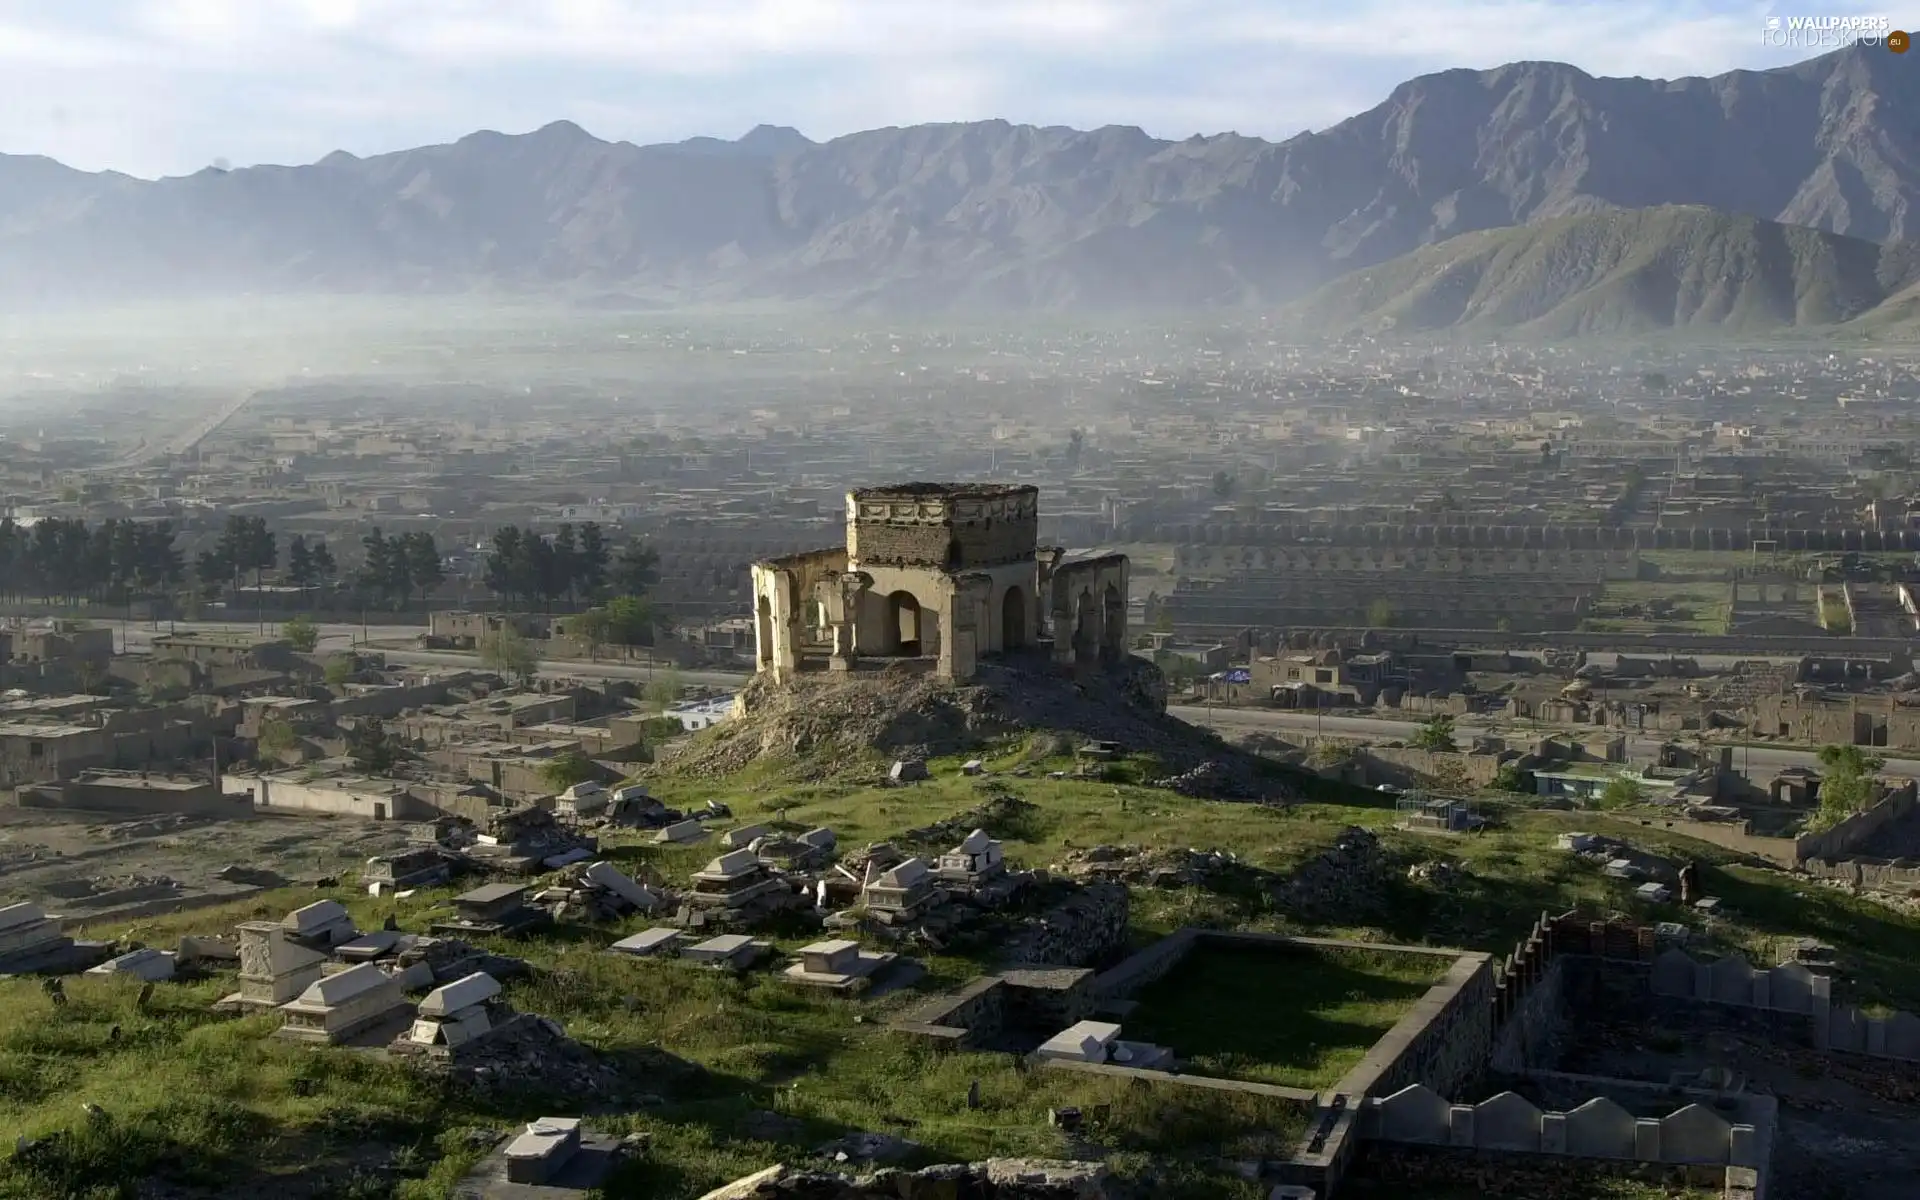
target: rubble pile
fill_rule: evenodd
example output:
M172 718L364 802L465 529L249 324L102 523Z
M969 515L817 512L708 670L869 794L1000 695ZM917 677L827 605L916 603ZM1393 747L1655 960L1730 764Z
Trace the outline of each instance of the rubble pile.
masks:
M1223 800L1257 800L1266 798L1270 789L1262 787L1247 764L1231 765L1219 759L1207 759L1179 774L1151 781L1149 786L1167 789L1191 798Z
M1128 889L1120 883L1096 882L1082 887L1025 924L1006 942L1005 958L1007 962L1066 966L1086 966L1106 960L1125 943L1130 906Z
M995 795L981 805L931 825L909 830L902 836L902 840L911 843L950 843L963 838L974 829L984 829L991 832L1004 827L1026 813L1034 810L1036 806L1011 794Z
M570 1038L557 1021L524 1012L463 1049L460 1056L420 1056L406 1060L416 1069L446 1078L451 1082L478 1090L516 1096L531 1092L553 1095L590 1097L610 1104L631 1099L635 1093L618 1066L594 1050Z
M525 875L558 868L590 856L597 847L597 840L561 824L550 811L534 805L491 815L483 831L461 837L454 851L468 865L483 871Z
M1052 729L1079 740L1116 741L1181 769L1226 752L1218 739L1165 713L1165 679L1157 667L1132 658L1124 667L1085 678L1067 678L1046 662L990 661L981 663L974 679L956 684L919 671L894 668L800 677L782 685L758 676L740 694L741 713L660 766L674 774L729 775L763 758L784 759L811 777L872 776L876 755L887 760L930 759L973 751L1011 737Z
M1275 903L1299 916L1327 920L1377 910L1391 869L1377 835L1360 827L1347 827L1328 850L1299 867L1274 888Z
M992 1159L981 1163L937 1165L913 1172L887 1168L859 1178L776 1165L707 1194L702 1200L895 1200L899 1197L992 1197L996 1200L1110 1200L1109 1171L1101 1163L1027 1159Z
M533 896L532 902L548 911L553 918L595 922L616 920L635 913L654 914L672 910L677 904L676 898L664 889L639 883L606 862L579 863L563 869L554 883Z
M1213 850L1149 850L1136 845L1120 846L1103 845L1069 853L1054 869L1074 879L1103 879L1139 886L1168 889L1194 887L1222 890L1230 884L1259 884L1272 873L1242 862L1232 853Z

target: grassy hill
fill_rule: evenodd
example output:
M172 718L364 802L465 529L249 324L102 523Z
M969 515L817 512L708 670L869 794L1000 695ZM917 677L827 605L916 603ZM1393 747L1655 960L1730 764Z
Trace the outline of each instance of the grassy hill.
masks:
M1838 327L1889 336L1918 331L1920 262L1912 243L1881 244L1701 207L1672 206L1638 210L1612 210L1463 235L1337 280L1283 311L1289 322L1312 334L1458 332L1548 337L1636 335L1671 330L1739 335L1789 329L1826 330Z
M572 1036L623 1063L641 1096L603 1100L594 1120L647 1143L609 1193L683 1200L776 1161L796 1161L850 1130L895 1132L921 1145L918 1161L971 1160L997 1155L1070 1156L1075 1147L1047 1121L1049 1107L1111 1105L1100 1136L1114 1171L1168 1200L1257 1200L1266 1190L1233 1175L1233 1160L1265 1155L1298 1134L1299 1115L1254 1097L1185 1101L1174 1111L1156 1094L1095 1077L1018 1069L1007 1054L933 1054L882 1032L884 1019L989 967L990 954L914 952L929 972L915 988L875 998L843 998L788 988L759 973L737 978L675 962L615 958L603 947L655 922L637 917L612 926L568 926L496 948L529 959L536 973L508 986L515 1007L559 1020ZM0 1159L0 1197L121 1196L152 1176L240 1195L440 1198L481 1153L471 1133L565 1110L535 1095L456 1092L377 1058L274 1041L275 1017L217 1018L207 1005L234 986L231 976L161 985L143 1008L132 985L108 979L69 979L70 1004L56 1008L35 980L0 980L0 1127L30 1138L68 1131L59 1153L39 1157L33 1169ZM1201 800L1133 782L1163 768L1140 757L1121 762L1108 779L1051 778L1071 766L1054 731L1040 730L930 761L932 780L889 788L795 758L767 760L725 775L701 770L655 769L654 793L683 809L722 799L739 821L832 826L848 849L945 820L1008 791L1026 803L993 829L1016 866L1055 864L1074 847L1127 843L1165 850L1224 848L1257 866L1281 871L1319 852L1352 824L1378 829L1396 869L1381 904L1358 925L1301 923L1258 895L1194 888L1134 890L1131 941L1140 945L1187 923L1509 952L1539 912L1581 906L1661 920L1688 919L1674 908L1643 906L1621 882L1552 846L1571 816L1495 804L1496 828L1478 838L1442 839L1393 832L1391 798L1323 782L1299 786L1310 798L1287 806ZM1920 919L1795 879L1668 831L1582 813L1577 826L1697 858L1731 911L1712 934L1720 946L1772 962L1785 938L1819 937L1850 961L1849 999L1920 1009ZM1299 1027L1278 1047L1256 1022L1244 1047L1224 1020L1187 1050L1212 1062L1252 1061L1263 1077L1314 1085L1343 1067L1338 1045L1291 1065L1257 1065L1299 1048ZM1394 996L1421 981L1385 978L1347 993L1319 995L1303 980L1253 979L1329 1028L1390 1023ZM277 917L318 895L290 890L115 930L159 946L186 932L224 932L240 920ZM331 891L369 929L389 918L415 932L450 914L451 887L371 899L348 878ZM609 836L602 853L627 870L680 882L715 850L657 846L640 832ZM1444 858L1465 870L1450 884L1410 879L1407 867ZM1635 1200L1665 1194L1598 1179L1588 1200ZM1167 1028L1195 1028L1195 1014L1173 994L1158 1018ZM770 934L787 951L819 936L798 926ZM961 774L963 757L987 758L986 780ZM966 1103L972 1081L980 1081L980 1107Z

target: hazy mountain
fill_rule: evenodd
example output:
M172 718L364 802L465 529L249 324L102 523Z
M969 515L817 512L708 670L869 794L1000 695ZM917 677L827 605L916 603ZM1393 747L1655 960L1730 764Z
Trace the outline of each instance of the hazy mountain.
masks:
M1913 242L1882 244L1700 207L1662 207L1589 214L1463 235L1336 280L1285 310L1302 330L1318 333L1462 331L1550 336L1637 334L1677 328L1737 333L1837 325L1871 313L1920 278Z
M1884 50L1853 49L1780 70L1675 81L1594 78L1566 65L1537 63L1425 76L1398 87L1380 106L1325 131L1276 144L1230 134L1167 143L1128 127L1081 131L990 122L880 129L813 144L793 130L763 126L736 142L708 139L650 147L600 141L565 121L519 137L480 132L457 142L361 159L339 152L309 166L213 170L152 182L72 171L43 159L0 157L0 301L40 303L226 291L555 289L623 297L639 306L684 299L777 298L925 310L967 305L1056 308L1257 303L1291 298L1346 270L1372 265L1464 232L1616 208L1692 203L1878 241L1920 233L1920 71Z

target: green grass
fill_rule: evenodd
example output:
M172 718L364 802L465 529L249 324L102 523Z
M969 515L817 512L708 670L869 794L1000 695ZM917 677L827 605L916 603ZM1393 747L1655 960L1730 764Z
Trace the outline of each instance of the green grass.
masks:
M1049 1107L1107 1108L1089 1138L1114 1151L1115 1171L1170 1198L1263 1196L1220 1166L1295 1136L1301 1115L1287 1106L1020 1067L1005 1055L937 1056L882 1031L887 1018L992 966L991 951L921 955L930 973L920 988L875 999L838 997L791 988L762 973L739 979L677 963L615 959L600 948L652 922L636 919L601 928L568 927L505 949L530 959L540 974L507 986L514 1005L558 1019L576 1039L635 1063L634 1086L652 1097L596 1119L612 1131L647 1134L650 1149L620 1178L617 1193L684 1200L853 1130L893 1131L922 1145L922 1161L1070 1151L1046 1119ZM475 1161L466 1131L506 1128L557 1109L540 1097L460 1095L365 1055L276 1042L274 1017L217 1018L207 1006L237 985L231 976L162 984L144 1012L129 984L85 977L68 980L69 1005L56 1010L35 981L0 980L0 1130L30 1137L67 1133L31 1164L0 1161L0 1198L118 1196L142 1176L218 1182L227 1191L277 1195L324 1174L337 1194L439 1197ZM1771 964L1791 937L1814 936L1837 946L1849 970L1840 999L1920 1010L1920 919L1779 873L1741 865L1732 854L1674 832L1587 812L1574 817L1489 804L1500 824L1481 836L1439 839L1391 831L1391 800L1335 785L1315 786L1312 801L1286 809L1192 800L1135 785L1035 778L1001 780L1034 806L996 830L1016 865L1047 866L1075 847L1128 842L1168 849L1225 849L1279 871L1320 850L1350 823L1378 828L1396 869L1380 910L1339 925L1291 920L1257 891L1134 890L1131 937L1139 945L1186 923L1509 953L1540 911L1620 911L1644 920L1682 919L1676 908L1648 906L1552 841L1570 827L1628 837L1649 850L1697 857L1707 866L1706 889L1728 903L1716 944ZM1357 1058L1445 963L1342 955L1335 969L1290 972L1279 958L1238 964L1205 955L1143 996L1123 1035L1168 1045L1203 1071L1321 1087ZM945 760L932 781L907 788L792 782L771 764L733 781L654 780L654 792L678 808L723 798L742 822L770 819L783 806L793 826L832 825L848 849L956 815L989 794ZM145 920L113 930L164 947L184 932L226 932L238 921L283 915L317 893L287 889L226 906ZM348 883L332 891L368 929L388 918L416 932L449 911L450 888L372 899ZM717 848L659 848L635 833L609 839L608 858L680 882ZM1406 880L1403 868L1436 857L1461 863L1466 875L1445 889ZM818 936L797 926L774 931L786 950ZM1003 768L1030 756L1031 748L1011 745L995 760ZM766 1111L796 1123L786 1136L767 1133ZM81 1102L99 1104L108 1122L89 1121ZM978 1078L981 1107L964 1102Z
M1140 1006L1126 1020L1127 1035L1171 1047L1187 1065L1187 1072L1322 1091L1343 1077L1452 964L1435 956L1328 950L1308 952L1201 946L1191 953L1176 970L1133 996Z

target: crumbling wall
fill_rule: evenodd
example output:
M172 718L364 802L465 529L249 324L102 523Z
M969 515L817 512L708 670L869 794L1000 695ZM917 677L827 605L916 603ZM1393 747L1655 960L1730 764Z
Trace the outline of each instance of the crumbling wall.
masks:
M1842 821L1823 832L1803 834L1795 839L1795 858L1798 863L1814 858L1833 860L1845 858L1854 852L1868 849L1873 836L1890 824L1911 815L1920 804L1915 788L1905 788L1891 794L1872 807Z
M1331 848L1300 866L1276 891L1275 900L1285 909L1308 918L1330 918L1366 913L1377 908L1391 870L1377 836L1362 827L1349 827L1340 834Z
M1920 861L1909 859L1858 858L1834 860L1818 858L1804 860L1799 865L1801 870L1816 878L1844 882L1868 890L1905 894L1920 892Z
M1087 885L1029 923L1007 947L1007 962L1084 967L1108 959L1125 945L1130 907L1129 891L1123 884L1098 882Z
M1106 1168L1102 1164L1030 1159L993 1159L982 1163L940 1165L913 1172L887 1169L858 1179L824 1172L801 1171L780 1164L708 1193L702 1200L897 1200L901 1197L962 1198L969 1200L1108 1200L1110 1193Z

